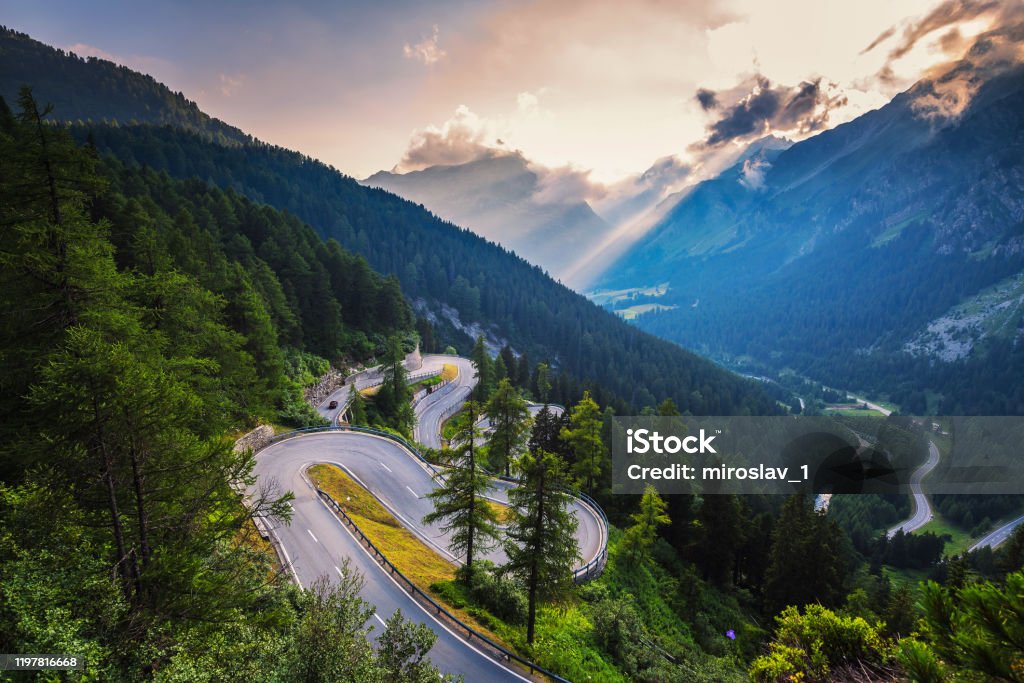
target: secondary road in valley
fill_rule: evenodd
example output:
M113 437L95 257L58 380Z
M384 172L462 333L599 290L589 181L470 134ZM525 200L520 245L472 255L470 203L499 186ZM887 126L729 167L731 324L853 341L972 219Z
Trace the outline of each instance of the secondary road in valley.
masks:
M970 552L986 547L996 548L999 545L1004 542L1011 536L1018 526L1024 525L1024 515L1021 516L1003 525L985 536L970 548Z
M932 519L933 515L927 495L922 491L922 480L939 464L940 454L934 442L929 439L929 455L925 463L912 472L910 482L911 492L913 500L914 511L910 518L893 527L887 531L887 537L891 538L901 529L906 535L924 526Z
M929 455L925 462L911 473L910 484L913 507L913 512L910 517L891 528L887 532L887 537L891 538L901 529L906 535L919 529L928 523L934 517L929 500L922 488L922 480L938 465L940 458L940 453L934 442L929 439ZM893 411L880 405L859 397L851 395L853 399L864 404L870 409L877 411L887 417L891 415Z

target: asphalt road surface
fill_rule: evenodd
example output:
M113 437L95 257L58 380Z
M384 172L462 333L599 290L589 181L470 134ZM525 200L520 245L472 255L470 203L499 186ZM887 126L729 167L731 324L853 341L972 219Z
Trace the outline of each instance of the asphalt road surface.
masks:
M1024 515L1021 516L1007 523L985 536L970 548L971 552L987 546L994 548L1004 542L1011 536L1018 526L1024 524Z
M413 435L415 441L429 448L436 449L441 448L441 426L445 418L467 399L476 383L476 371L469 359L458 357L439 355L423 356L424 368L450 363L456 365L459 371L458 377L452 382L424 398L415 407L417 422Z
M893 527L887 531L887 537L892 538L901 528L906 535L924 526L932 519L933 515L927 495L922 491L922 481L939 463L940 455L935 443L929 440L929 455L925 463L923 464L911 474L910 484L913 501L914 511L910 518Z
M374 494L403 524L440 553L457 563L460 559L450 551L447 536L435 525L424 525L422 519L433 507L426 495L438 485L435 471L392 440L364 433L335 431L302 435L268 446L257 455L255 469L260 486L273 484L281 491L291 490L295 495L291 525L277 524L273 530L298 583L307 588L319 577L337 581L344 558L365 578L361 596L376 608L377 632L383 631L383 621L399 608L406 617L429 626L438 636L429 658L444 671L464 675L467 681L512 681L528 679L477 648L424 610L390 575L386 573L318 497L303 478L303 472L312 464L323 463L338 465ZM429 395L416 408L422 431L417 432L417 441L440 444L440 426L443 418L466 399L476 379L469 360L450 356L425 356L417 375L453 362L459 369L459 377L441 391ZM577 567L597 557L605 541L605 529L593 509L575 500L572 505L579 524L576 536L582 558ZM335 394L372 385L376 380L372 371L355 376ZM490 497L505 502L510 483L498 481ZM501 564L505 558L500 546L481 556ZM333 420L344 403L333 395L324 401L339 400L339 409L323 416Z

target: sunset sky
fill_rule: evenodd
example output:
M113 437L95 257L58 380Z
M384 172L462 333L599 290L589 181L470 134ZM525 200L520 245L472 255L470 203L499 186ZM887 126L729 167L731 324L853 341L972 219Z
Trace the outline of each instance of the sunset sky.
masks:
M199 103L202 109L265 140L308 153L358 178L393 166L405 170L469 160L491 148L522 151L527 158L550 167L570 166L593 180L608 184L649 168L656 159L674 155L688 163L708 150L773 132L797 139L850 119L885 102L932 67L961 55L973 35L988 28L999 3L920 0L786 1L586 2L571 0L350 3L183 2L165 3L51 0L47 2L1 2L3 23L40 40L85 55L101 56L150 74Z

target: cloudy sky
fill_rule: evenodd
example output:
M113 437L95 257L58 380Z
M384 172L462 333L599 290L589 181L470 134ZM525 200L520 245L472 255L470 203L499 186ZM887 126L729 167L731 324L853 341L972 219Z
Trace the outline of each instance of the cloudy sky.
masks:
M656 160L674 156L686 164L712 150L771 132L799 139L881 105L934 66L961 55L974 35L989 28L1010 3L979 0L777 0L637 0L627 3L596 0L320 2L277 3L246 1L164 3L61 0L14 3L0 0L3 23L43 41L86 55L102 56L148 73L196 101L206 111L265 140L305 152L360 178L382 169L410 170L438 163L458 163L495 150L520 150L527 158L549 167L568 167L606 184L649 169Z

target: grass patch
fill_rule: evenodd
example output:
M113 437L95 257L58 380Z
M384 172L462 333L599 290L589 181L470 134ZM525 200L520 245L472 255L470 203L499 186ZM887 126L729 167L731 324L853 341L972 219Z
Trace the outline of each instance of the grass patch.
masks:
M946 519L936 512L934 518L922 527L914 532L914 534L931 532L939 536L946 535L950 536L951 540L947 542L944 548L944 554L951 556L961 554L973 544L975 540L968 532Z
M665 311L679 308L674 305L667 305L652 303L644 304L634 305L629 307L615 310L615 312L625 320L633 320L640 315L654 311Z
M928 580L929 574L929 570L925 569L898 569L888 566L882 566L882 573L890 580L893 588L907 588L915 597L918 596L922 584Z
M453 364L445 363L440 376L443 381L455 380L459 373L458 367Z
M346 473L335 466L320 464L309 468L309 474L314 483L332 496L373 543L406 577L421 589L429 593L460 619L488 637L511 649L509 645L483 621L462 606L449 602L444 593L434 587L454 582L456 566L445 559L399 522L374 496L356 482Z
M831 416L864 417L885 417L882 413L872 409L854 408L834 408L826 407L824 413Z
M486 500L487 503L495 513L499 524L503 525L507 523L512 509L506 504L491 500Z
M445 420L442 426L442 437L446 443L453 440L457 434L466 430L468 426L468 419L466 411L461 409Z
M236 546L243 547L266 558L269 565L268 578L272 578L280 573L282 568L276 551L271 543L260 535L254 522L250 518L236 533L234 539Z
M432 583L453 578L456 566L439 555L399 522L376 498L339 468L329 465L315 465L309 469L310 476L317 485L332 496L374 544L412 581L425 589Z
M878 248L897 238L905 228L915 221L919 220L926 215L926 211L921 211L906 219L889 227L881 233L875 237L870 246L873 248Z
M360 390L360 394L365 398L371 398L376 395L380 390L383 384L379 384Z

